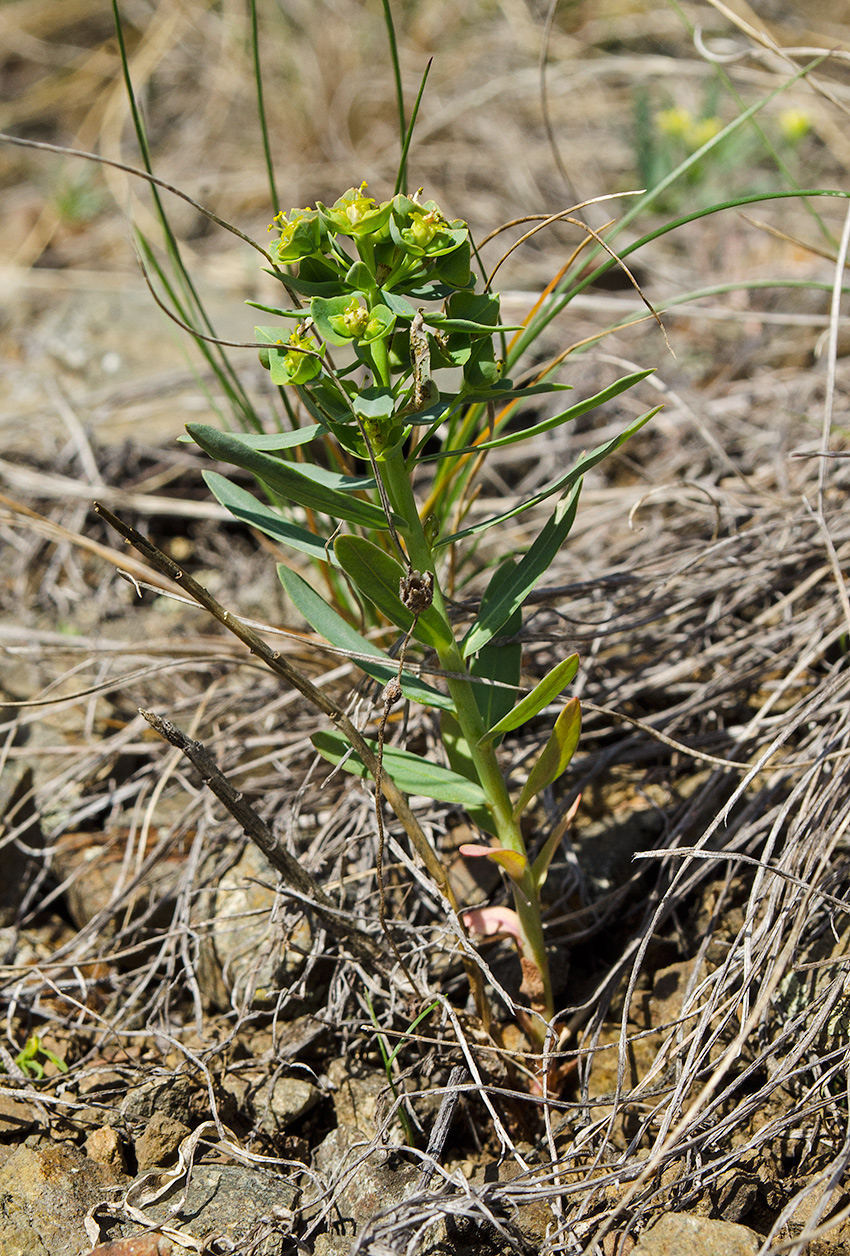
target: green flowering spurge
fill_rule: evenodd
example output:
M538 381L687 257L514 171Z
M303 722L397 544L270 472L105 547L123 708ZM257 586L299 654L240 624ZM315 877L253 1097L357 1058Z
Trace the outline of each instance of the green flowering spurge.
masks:
M538 794L564 772L579 742L580 714L576 698L563 704L526 779L515 786L504 777L497 752L501 740L553 705L577 672L577 655L563 658L529 693L521 691L521 607L565 541L575 516L583 475L650 419L652 411L563 471L532 497L493 516L468 522L470 480L486 451L531 439L618 395L649 372L626 376L603 392L518 431L505 432L506 419L525 398L564 389L547 376L522 388L504 376L505 336L521 329L502 324L498 295L476 289L468 225L447 219L435 203L401 193L379 204L363 186L347 190L333 205L294 210L276 217L275 273L298 308L264 309L284 322L255 329L262 363L283 389L288 413L299 418L292 430L276 435L223 433L207 425L189 424L188 433L212 457L250 471L262 487L262 499L213 472L205 476L214 495L236 515L321 566L332 599L326 600L293 567L278 566L281 583L295 607L332 646L350 653L365 673L385 687L378 706L379 736L373 744L379 767L402 791L465 807L490 842L469 847L469 856L483 854L500 864L513 890L514 910L498 909L500 931L515 936L522 966L522 992L531 1008L525 1022L538 1048L556 1014L541 917L541 890L556 844L550 841L532 858L521 833L521 818ZM473 621L459 626L449 613L447 580L482 533L548 500L555 504L528 552L502 563L492 574ZM437 764L382 742L389 706L401 697L436 709L446 758ZM394 656L356 631L333 592L346 584L397 637ZM327 731L313 737L318 753L348 772L365 777L368 769L339 732ZM465 917L470 929L490 931L496 919L478 911Z

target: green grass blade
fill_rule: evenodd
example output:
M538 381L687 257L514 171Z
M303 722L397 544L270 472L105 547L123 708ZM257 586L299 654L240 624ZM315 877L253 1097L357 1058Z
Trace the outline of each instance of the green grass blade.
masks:
M422 79L409 126L403 138L402 150L398 176L396 181L395 190L396 195L404 189L407 179L407 159L422 98L429 73L433 62L433 58L428 61Z
M391 61L393 72L400 137L401 153L399 170L395 190L396 194L400 191L406 177L405 164L405 144L407 128L405 114L404 98L395 28L391 9L390 0L382 0L385 28L386 26Z
M157 218L162 229L165 246L176 280L182 290L185 302L192 311L191 315L184 309L180 310L183 322L193 326L198 319L208 335L215 337L215 329L208 315L189 271L183 261L178 241L170 223L159 189L151 183L151 193ZM239 422L260 428L260 423L231 363L219 346L213 355L212 346L197 341L235 410ZM132 81L121 16L118 0L111 0L114 21L125 88L129 102L132 121L144 168L153 175L152 160L145 127ZM154 258L150 245L138 231L137 238L147 247L150 262ZM174 300L173 289L168 285L169 295ZM159 278L164 282L164 276L160 269Z
M253 68L257 95L258 114L260 123L266 169L272 206L275 214L281 209L280 199L278 195L268 129L268 121L265 106L262 71L259 48L259 30L256 0L250 0Z
M248 397L222 348L198 336L195 341L196 347L215 376L234 414L240 423L260 430L261 424ZM185 325L192 327L195 316L192 309L191 296L179 290L169 279L148 241L140 231L136 230L136 240L145 265L153 271L171 303L172 308ZM211 403L218 413L218 407L210 396ZM204 386L208 396L210 391Z

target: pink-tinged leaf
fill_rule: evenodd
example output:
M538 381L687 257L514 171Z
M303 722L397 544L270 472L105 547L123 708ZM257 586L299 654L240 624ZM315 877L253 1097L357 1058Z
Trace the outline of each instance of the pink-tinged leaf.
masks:
M534 861L532 867L532 874L535 885L539 890L545 882L550 864L565 832L572 822L578 810L581 800L581 794L579 794L566 815L556 826L544 844Z
M461 845L458 849L460 854L465 857L473 858L480 857L489 857L493 848L487 845L466 843Z
M459 847L459 853L465 857L487 857L501 866L513 880L520 881L529 863L526 857L520 853L503 847L494 847L475 844L464 844Z
M518 818L531 800L543 789L554 781L565 770L573 756L579 740L581 721L579 701L574 697L565 706L559 715L548 740L531 770L514 809L514 819Z
M462 922L469 932L482 936L509 935L520 941L520 924L518 914L510 908L500 906L476 908L464 911L461 916Z

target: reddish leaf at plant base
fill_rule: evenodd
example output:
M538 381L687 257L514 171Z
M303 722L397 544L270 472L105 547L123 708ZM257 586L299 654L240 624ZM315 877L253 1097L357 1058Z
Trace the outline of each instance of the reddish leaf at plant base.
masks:
M464 844L459 847L459 853L465 857L486 857L503 867L512 880L519 882L528 866L528 858L519 852L499 846L495 847L476 844Z
M461 917L464 926L472 933L484 936L494 936L498 934L505 934L513 937L519 942L521 935L519 917L513 909L501 906L470 909L462 912Z

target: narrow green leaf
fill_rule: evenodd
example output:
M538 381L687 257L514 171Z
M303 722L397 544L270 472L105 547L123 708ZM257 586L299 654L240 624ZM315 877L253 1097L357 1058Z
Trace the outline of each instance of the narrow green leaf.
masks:
M566 830L574 819L581 801L581 793L575 799L567 815L555 826L534 860L531 871L534 884L538 891L546 881L549 867L554 856L560 845Z
M312 424L296 430L274 434L231 432L232 438L252 449L258 449L268 452L279 452L308 443L319 436L327 434L327 429L318 424ZM178 443L193 443L191 435L185 434L177 437Z
M501 568L486 590L476 619L464 639L462 650L465 658L474 654L501 630L512 614L521 606L540 578L548 569L570 531L575 518L581 486L581 480L564 496L530 548L513 570L503 577Z
M307 479L335 491L350 493L355 492L370 491L375 488L374 478L370 476L351 476L342 474L316 464L306 463L299 463L297 468L299 473Z
M491 640L479 650L470 665L470 674L486 681L499 682L494 684L475 684L474 691L477 705L485 727L496 724L513 708L521 676L522 662L522 645L519 639L504 641ZM518 638L522 628L522 613L519 607L504 623L500 637ZM515 562L510 558L503 566L507 568L510 575L515 569Z
M354 656L353 660L365 673L384 685L398 676L398 665L382 650L360 634L349 624L298 574L281 563L277 567L278 576L289 598L311 626L333 646L348 651ZM425 705L450 710L455 708L450 698L407 671L403 671L401 677L402 691L405 697Z
M442 314L429 312L423 315L426 325L435 327L444 332L459 332L479 334L487 334L504 333L521 330L523 325L485 324L462 318L452 318Z
M264 533L276 541L308 555L315 560L339 566L332 550L326 547L321 538L303 528L280 517L272 507L262 502L246 490L234 484L216 472L207 471L203 473L205 483L216 498L234 517Z
M550 864L561 842L564 834L557 825L547 839L534 861L532 868L532 876L536 887L540 889L545 882Z
M579 666L579 655L575 653L559 663L506 715L485 734L479 744L484 744L496 737L519 727L534 717L546 706L558 696L563 689L575 676Z
M187 430L198 445L212 458L238 466L254 475L280 497L308 509L314 510L336 519L341 519L373 529L387 529L388 525L385 515L380 507L324 485L302 473L294 464L284 462L260 450L250 449L230 435L207 424L187 424Z
M657 406L633 422L617 436L599 446L590 453L581 456L571 470L551 483L539 493L507 511L479 522L448 536L440 538L435 548L451 544L468 536L480 533L507 521L532 508L556 493L567 490L581 478L586 471L596 465L622 445L664 407Z
M481 787L448 769L432 763L410 752L386 746L383 753L383 768L399 789L408 794L418 794L444 802L466 807L480 806L486 799ZM318 732L310 739L320 755L332 764L340 764L344 770L363 779L369 779L369 773L363 762L352 752L341 762L349 749L348 744L341 735L333 732ZM377 753L377 743L370 743L373 750Z
M531 427L523 429L475 446L477 452L503 447L530 439L580 417L621 394L652 374L655 370L643 370L623 377L602 391L547 419Z
M469 780L477 783L478 779L477 773L468 742L464 736L454 713L444 709L440 716L440 736L449 765L453 771ZM485 833L493 833L495 828L492 814L486 806L474 806L467 804L467 810L474 824Z
M531 770L514 809L513 815L516 820L520 817L528 804L539 792L554 781L565 770L573 756L579 740L581 720L579 701L574 697L566 705L559 715L548 740Z
M341 535L336 541L334 547L339 564L362 594L367 598L393 623L406 633L413 622L413 614L403 605L398 592L400 579L407 573L398 560L365 538L352 535ZM428 607L419 617L413 636L433 648L442 648L451 643L450 630L434 607Z

